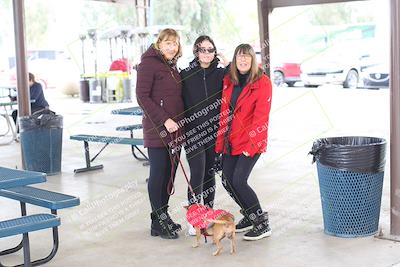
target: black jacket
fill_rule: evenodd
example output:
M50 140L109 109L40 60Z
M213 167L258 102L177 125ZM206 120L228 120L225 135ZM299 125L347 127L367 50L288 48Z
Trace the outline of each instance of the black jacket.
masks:
M213 136L216 132L220 110L221 99L222 95L223 79L227 69L218 66L219 61L217 59L213 61L209 67L204 70L196 58L190 63L189 67L180 72L183 87L182 92L185 110L185 128L187 135L186 142L190 141L190 137L193 137L194 133L198 134L208 129L207 135L196 141L198 143L203 140L208 136ZM208 146L212 144L208 142L208 143L204 145Z
M50 106L49 105L44 96L44 95L41 83L35 82L30 87L30 100L34 100L34 102L31 102L31 111L32 113L38 110L40 110L44 108L48 108ZM10 95L10 99L13 101L17 101L17 97L15 96L11 97Z
M45 108L50 106L49 105L44 96L44 95L42 87L40 83L35 82L30 88L30 98L31 100L35 100L35 102L31 104L32 111L33 110Z

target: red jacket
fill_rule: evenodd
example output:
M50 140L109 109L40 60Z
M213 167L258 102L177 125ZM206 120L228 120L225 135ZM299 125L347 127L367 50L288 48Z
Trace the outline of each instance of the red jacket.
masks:
M262 77L255 82L247 84L243 89L237 101L233 116L229 138L231 145L231 155L240 155L245 151L249 153L251 157L258 153L262 153L266 151L267 143L269 116L271 107L272 89L271 81L266 75L262 75ZM229 106L234 86L228 74L224 79L223 91L220 118L218 134L216 142L216 153L228 153L224 144L225 133L227 130L229 115Z
M189 205L187 212L186 217L189 223L194 227L201 229L205 229L210 228L213 224L212 220L218 220L221 216L228 215L232 217L233 219L233 215L232 215L228 212L224 210L215 210L203 205L198 204L194 204L190 206Z

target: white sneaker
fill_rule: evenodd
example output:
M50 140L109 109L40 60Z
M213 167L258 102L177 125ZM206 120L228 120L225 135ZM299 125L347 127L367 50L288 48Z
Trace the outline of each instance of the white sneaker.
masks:
M194 227L189 223L188 224L188 233L187 231L188 236L196 236L196 231Z

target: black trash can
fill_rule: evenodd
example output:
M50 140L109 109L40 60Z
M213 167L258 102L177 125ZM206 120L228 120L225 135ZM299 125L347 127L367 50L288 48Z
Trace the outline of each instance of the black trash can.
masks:
M54 175L61 172L62 139L63 127L63 117L49 110L44 110L31 116L21 117L19 122L20 124L20 139L24 164L26 170L43 172L49 175Z
M90 101L89 92L89 81L85 79L84 80L80 80L80 100L83 102L88 102Z
M352 136L350 137L342 137L322 138L315 141L313 145L311 153L314 157L313 162L317 161L317 167L323 215L324 227L324 232L327 234L340 237L358 237L367 236L375 234L378 230L385 162L386 140L381 138L369 137Z

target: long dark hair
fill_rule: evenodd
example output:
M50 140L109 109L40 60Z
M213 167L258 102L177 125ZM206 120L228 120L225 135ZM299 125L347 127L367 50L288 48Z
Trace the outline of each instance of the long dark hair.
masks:
M239 54L246 54L251 56L252 60L251 67L249 73L248 79L247 83L252 83L259 79L262 75L263 74L262 70L258 67L256 56L253 48L248 44L240 44L235 50L231 64L230 71L230 77L234 84L238 84L239 82L237 64L236 56Z
M217 49L214 42L212 38L206 35L200 35L195 41L193 47L193 53L196 58L198 58L198 54L200 45L203 41L208 41L212 44L214 49L215 49L215 53L214 56L218 55L217 54Z

